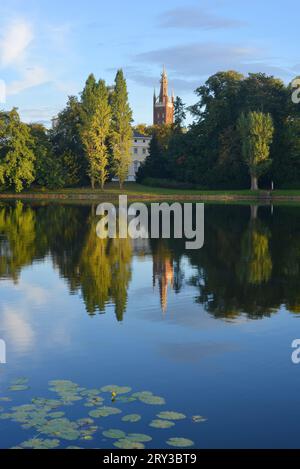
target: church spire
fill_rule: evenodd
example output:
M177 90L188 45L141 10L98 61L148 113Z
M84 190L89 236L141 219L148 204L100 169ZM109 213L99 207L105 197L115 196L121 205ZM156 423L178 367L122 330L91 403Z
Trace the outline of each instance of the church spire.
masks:
M164 65L161 75L159 96L157 97L154 92L153 103L154 125L172 124L174 119L174 98L168 96L168 79L165 67Z
M168 102L168 81L167 74L165 68L165 66L163 66L163 71L161 76L161 80L160 97L160 102Z

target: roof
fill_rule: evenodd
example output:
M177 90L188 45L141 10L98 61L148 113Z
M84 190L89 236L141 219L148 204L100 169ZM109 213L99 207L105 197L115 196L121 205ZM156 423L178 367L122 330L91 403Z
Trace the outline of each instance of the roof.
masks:
M133 138L151 139L151 136L142 134L140 132L136 131L134 131L133 134Z

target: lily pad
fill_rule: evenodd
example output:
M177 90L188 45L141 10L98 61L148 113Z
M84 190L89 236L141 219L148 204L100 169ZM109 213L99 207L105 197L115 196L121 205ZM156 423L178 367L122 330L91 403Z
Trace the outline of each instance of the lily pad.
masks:
M94 422L95 421L91 418L81 418L83 419L79 419L78 418L77 423L80 427L92 425Z
M126 439L131 440L129 441L140 442L148 442L152 440L152 437L149 436L144 434L135 433L132 433L128 434Z
M29 386L20 384L15 384L17 385L12 385L7 388L11 391L15 392L28 390L29 388Z
M23 385L28 384L29 380L27 378L21 377L22 378L13 379L15 380L11 381L11 385Z
M144 449L145 447L142 443L138 442L135 442L128 439L121 439L115 442L114 441L114 446L121 449Z
M125 432L122 431L117 429L111 429L106 431L105 431L101 434L107 438L118 439L122 439L126 438L126 436Z
M176 437L178 438L170 438L166 443L170 446L181 448L190 447L194 445L194 442L191 440L186 438L182 438Z
M69 441L78 439L80 437L80 433L78 429L78 425L74 422L71 421L66 418L59 418L57 419L53 419L48 421L44 424L38 427L39 432L51 436L56 436L62 439L69 440Z
M131 388L127 386L109 385L102 387L101 390L103 392L110 392L110 393L114 392L117 394L126 394L130 392L131 390Z
M57 439L47 439L33 438L22 443L21 445L23 448L32 449L53 449L59 447L60 441Z
M111 415L115 415L120 413L123 412L119 409L114 407L110 407L105 406L101 407L89 412L89 416L93 418L107 417Z
M134 393L133 396L134 397L138 399L142 402L146 404L153 405L163 405L166 403L164 398L162 397L153 395L153 393L148 391L141 391L143 392Z
M160 412L157 416L158 417L161 419L172 420L181 420L186 418L186 415L182 413L171 411L162 411L164 412Z
M125 403L131 403L137 400L135 397L122 395L120 396L118 396L118 401Z
M175 423L171 421L158 419L154 419L149 425L154 428L165 429L173 427L175 424Z
M126 422L130 422L133 423L137 422L141 420L141 416L138 414L127 414L129 415L125 415L122 419L122 421Z

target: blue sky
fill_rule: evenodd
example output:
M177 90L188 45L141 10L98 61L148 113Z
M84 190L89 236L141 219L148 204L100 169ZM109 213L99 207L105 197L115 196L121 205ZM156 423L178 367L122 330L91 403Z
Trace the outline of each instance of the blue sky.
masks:
M68 95L79 93L82 89L87 75L92 72L99 78L104 78L108 84L113 82L117 68L123 68L128 81L129 95L135 122L152 123L152 98L154 85L158 89L161 70L164 63L169 76L170 86L188 104L195 102L194 90L212 74L220 70L234 69L244 73L261 71L278 76L288 83L300 72L300 63L298 39L300 5L296 0L276 1L272 0L244 2L240 0L212 0L208 1L170 0L145 2L134 0L122 1L77 0L0 0L0 79L5 80L7 91L6 109L17 106L24 120L48 122L64 106Z

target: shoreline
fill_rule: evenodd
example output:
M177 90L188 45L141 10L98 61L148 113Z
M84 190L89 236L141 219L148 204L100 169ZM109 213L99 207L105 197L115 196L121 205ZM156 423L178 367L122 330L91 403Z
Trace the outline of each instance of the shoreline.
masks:
M127 195L129 201L137 200L152 201L158 200L165 201L198 201L235 202L260 202L268 204L272 204L272 202L300 202L300 195L289 195L264 193L258 194L230 194L226 193L222 194L209 193L201 194L181 194L177 192L176 194L138 193L127 193L124 189L124 195ZM74 201L90 201L117 200L122 193L105 192L101 193L81 193L76 191L65 193L56 192L34 193L0 193L0 200L29 200Z

